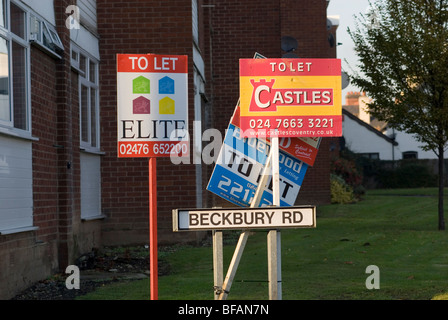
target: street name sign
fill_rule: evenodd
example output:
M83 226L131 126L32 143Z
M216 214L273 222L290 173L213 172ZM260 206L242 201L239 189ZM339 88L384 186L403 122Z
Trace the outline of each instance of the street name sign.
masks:
M274 207L252 208L231 208L209 209L173 209L173 231L221 230L238 229L271 229L294 228L314 228L316 225L316 206L296 206L292 207Z
M341 70L341 59L304 59L292 58L290 59L240 59L240 127L245 137L329 137L342 136Z
M184 55L129 54L117 54L117 105L118 157L128 158L133 157L167 157L171 155L188 156L189 152L188 129L188 57Z

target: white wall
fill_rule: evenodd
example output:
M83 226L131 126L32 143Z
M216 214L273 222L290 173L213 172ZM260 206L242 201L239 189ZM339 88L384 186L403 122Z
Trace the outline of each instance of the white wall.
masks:
M32 188L33 184L32 177L32 143L25 140L8 137L0 134L0 231L29 227L33 225L33 199Z
M386 134L391 137L394 133L396 137L396 142L398 142L398 146L395 147L395 155L396 159L402 159L402 153L409 151L415 151L418 153L417 158L420 159L437 159L437 157L433 151L425 151L421 148L422 144L415 139L413 135L403 132L395 130L388 129ZM445 151L445 158L447 154Z
M356 153L379 153L379 160L392 160L392 144L364 126L360 124L356 121L345 115L344 114L343 129L343 135L345 139L347 147L352 151Z
M50 23L53 25L55 25L54 1L52 0L22 0L22 2L26 4Z
M392 144L379 136L356 121L347 116L344 116L343 127L343 135L346 141L346 144L349 149L356 153L379 153L380 160L401 160L403 157L403 152L413 151L417 152L417 159L438 159L434 152L430 151L425 151L421 148L422 144L415 139L413 135L400 131L389 129L386 131L385 136L390 137L395 136L395 140L398 144L392 148ZM448 152L445 152L445 158L448 158Z
M80 153L81 177L81 218L86 219L101 216L101 185L100 164L101 160L99 156L97 155L85 153Z

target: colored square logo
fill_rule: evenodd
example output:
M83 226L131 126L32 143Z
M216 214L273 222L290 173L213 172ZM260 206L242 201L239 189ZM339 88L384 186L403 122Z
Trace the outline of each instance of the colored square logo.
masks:
M133 100L133 114L150 114L150 100L147 99L141 96Z
M165 97L159 101L159 114L175 114L175 104L174 100L168 97Z
M139 76L133 80L133 93L136 94L149 94L150 92L150 80L143 76Z
M175 81L169 77L167 75L159 80L159 94L174 94L175 92Z

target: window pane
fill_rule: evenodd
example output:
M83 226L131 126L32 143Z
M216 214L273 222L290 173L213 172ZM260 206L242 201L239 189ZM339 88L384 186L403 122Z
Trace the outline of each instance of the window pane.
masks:
M71 53L72 57L71 58L73 61L78 62L78 53L76 51L72 50Z
M4 39L0 37L0 119L3 120L10 121L10 112L9 91L9 74L8 51L8 42Z
M6 25L5 16L6 18L6 9L5 0L0 0L0 25L1 27L5 27Z
M89 80L94 83L96 83L96 64L90 60L89 69Z
M18 36L22 38L26 37L25 36L25 13L18 7L12 3L10 4L11 16L11 31Z
M49 31L47 27L44 23L41 24L42 28L42 31L43 37L42 41L44 46L52 50L53 50L54 45L52 43L51 37Z
M81 85L81 138L83 142L89 142L88 125L89 120L88 105L89 101L88 96L88 88L85 86Z
M30 36L31 40L39 42L43 41L42 40L42 25L40 21L34 16L31 16L30 21Z
M197 0L192 0L192 26L193 40L197 43L199 43L199 37L198 18L198 7Z
M52 41L54 44L62 49L63 49L63 46L61 41L58 35L55 30L49 29L52 40Z
M93 147L97 147L97 113L96 102L97 92L95 89L91 88L90 98L91 102L90 104L91 108L91 146Z
M417 159L418 157L418 152L414 151L406 151L408 152L403 152L402 155L403 159Z
M85 56L81 54L80 55L79 66L80 70L84 72L85 74L86 70L86 60L87 60Z
M26 50L21 46L13 41L12 44L12 61L13 89L13 99L14 121L14 127L25 130L29 129L28 128L27 113L27 96L26 65Z

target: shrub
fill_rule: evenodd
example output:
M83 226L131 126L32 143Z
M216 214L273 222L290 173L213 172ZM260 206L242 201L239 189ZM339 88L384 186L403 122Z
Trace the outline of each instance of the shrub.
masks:
M357 168L355 161L341 157L337 157L332 161L331 168L332 173L339 176L343 178L346 183L352 186L356 186L362 184L363 177Z
M331 202L334 203L341 204L352 203L356 201L353 191L352 187L348 185L342 177L332 174L330 175L331 189Z
M359 199L365 193L365 189L362 184L363 182L363 176L362 172L358 167L356 161L356 155L347 149L340 153L340 156L334 157L331 162L331 174L335 175L342 179L345 185L351 189L353 196Z
M391 169L382 169L379 173L379 177L380 187L385 188L407 188L428 187L432 187L437 186L437 175L432 174L427 166L422 164L402 161L399 167Z

